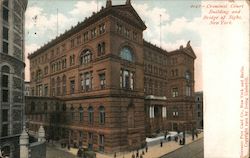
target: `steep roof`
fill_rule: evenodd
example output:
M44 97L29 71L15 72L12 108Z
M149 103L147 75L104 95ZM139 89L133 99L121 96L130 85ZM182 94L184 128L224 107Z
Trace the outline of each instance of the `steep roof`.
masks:
M85 18L85 20L81 22L78 22L78 24L70 29L70 30L64 32L64 33L52 40L41 47L33 53L28 55L29 60L30 59L34 57L52 47L59 43L78 32L99 20L109 15L112 15L129 23L140 28L140 29L144 30L146 29L146 25L145 24L135 10L131 4L128 4L124 5L120 5L112 6L104 8L102 6L102 8L99 12L95 13L93 12L92 16L88 18Z

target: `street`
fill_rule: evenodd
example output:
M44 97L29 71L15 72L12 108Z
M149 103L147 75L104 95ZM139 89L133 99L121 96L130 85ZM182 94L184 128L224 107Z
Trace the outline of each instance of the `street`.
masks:
M188 158L203 158L204 156L204 146L203 142L204 138L200 139L194 142L184 146L183 147L169 153L161 157L162 158L185 158L183 157Z

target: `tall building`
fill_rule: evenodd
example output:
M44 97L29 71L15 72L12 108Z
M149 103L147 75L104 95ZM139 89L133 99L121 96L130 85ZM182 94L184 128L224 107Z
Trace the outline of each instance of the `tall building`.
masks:
M12 157L19 158L19 137L21 133L22 129L23 123L24 95L24 69L25 65L24 60L24 26L25 12L27 5L27 0L1 0L0 3L0 46L0 101L0 148L4 154Z
M31 79L30 84L31 96L26 98L26 111L29 129L35 131L43 124L47 134L47 139L59 139L74 146L82 146L91 150L109 152L131 150L137 149L145 145L146 137L167 130L188 130L195 126L194 111L194 61L196 57L188 41L186 48L182 46L174 51L168 52L150 43L143 40L143 32L147 27L134 9L129 0L123 5L112 6L112 0L107 0L107 6L68 31L56 38L28 56L31 64Z
M200 92L195 92L195 113L196 123L197 123L196 127L200 129L203 129L203 93L202 91Z

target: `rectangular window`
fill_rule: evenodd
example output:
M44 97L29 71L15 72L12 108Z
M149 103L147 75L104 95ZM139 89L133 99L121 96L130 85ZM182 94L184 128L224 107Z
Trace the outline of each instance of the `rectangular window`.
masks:
M2 101L4 102L8 102L9 100L9 94L8 90L2 90L3 94L2 95Z
M167 114L166 107L163 107L162 110L162 117L165 118L166 118Z
M191 87L190 86L186 86L186 96L191 96Z
M75 40L73 38L71 41L71 47L72 49L75 45Z
M134 73L132 72L130 72L130 89L133 90L134 88Z
M100 26L99 24L99 34L103 34L105 31L105 24L101 24Z
M83 138L83 131L79 131L79 137L82 138Z
M8 124L3 124L2 127L2 137L8 136Z
M133 90L134 88L134 73L127 70L121 70L120 73L120 84L121 88L129 89Z
M88 39L88 32L85 32L83 35L83 40L85 43Z
M9 13L8 15L9 12L7 8L3 7L3 19L5 22L9 22L8 21Z
M48 96L48 85L45 85L44 88L44 96Z
M124 83L123 81L123 87L128 89L129 87L129 73L126 69L123 73L123 79Z
M70 93L73 94L75 89L75 80L71 80L70 83Z
M81 42L81 36L79 36L81 35L77 36L77 44L78 46Z
M81 86L82 90L89 91L92 87L92 72L89 72L85 73L81 75Z
M8 40L8 35L9 29L5 27L3 27L3 39Z
M7 109L3 109L2 112L2 122L7 122L8 120L8 110Z
M198 117L201 117L201 112L198 112Z
M92 38L96 37L97 31L96 33L96 28L95 28L91 30L91 38Z
M105 87L106 82L105 77L105 73L101 74L99 74L100 85L101 89L104 89Z
M126 37L130 37L130 30L126 28L124 29L124 33Z
M135 32L133 32L133 39L136 40L137 40L137 33Z
M3 41L3 53L8 54L8 42Z
M149 116L150 118L154 118L154 112L155 114L154 110L154 106L150 106L149 112Z
M62 51L65 52L66 50L66 44L62 44Z
M178 97L179 93L178 95L178 88L173 88L172 91L172 97Z
M99 135L99 147L100 151L104 151L104 146L103 148L104 144L104 135Z
M81 123L83 120L83 111L80 111L79 115L79 119Z
M2 78L2 87L7 88L8 86L8 75L3 75Z
M122 26L119 24L117 24L116 27L117 32L121 34L122 32Z

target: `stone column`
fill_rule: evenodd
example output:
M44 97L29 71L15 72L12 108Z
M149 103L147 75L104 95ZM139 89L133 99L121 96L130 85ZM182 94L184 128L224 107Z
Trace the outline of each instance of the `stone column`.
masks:
M45 131L42 125L41 125L38 131L38 142L44 142L45 140Z
M29 137L26 131L25 132L25 128L24 128L19 140L20 142L20 158L29 158Z

